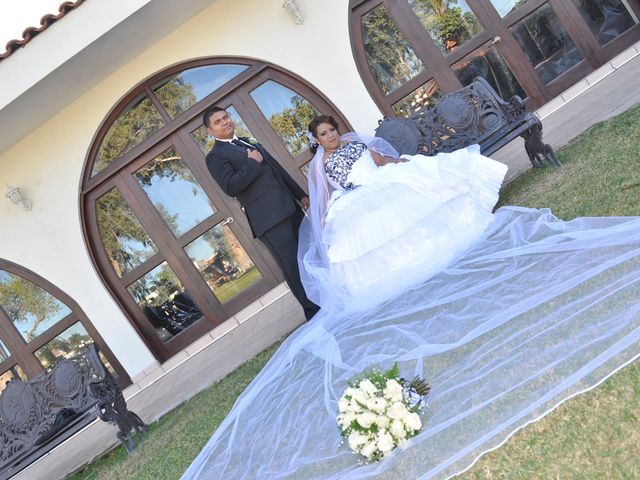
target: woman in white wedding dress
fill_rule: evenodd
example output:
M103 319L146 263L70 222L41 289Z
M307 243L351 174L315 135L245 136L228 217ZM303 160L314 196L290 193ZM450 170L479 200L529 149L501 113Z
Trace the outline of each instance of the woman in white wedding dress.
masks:
M190 479L419 479L448 478L468 468L482 454L500 445L516 430L541 417L572 396L593 387L640 355L640 217L577 218L569 222L556 219L550 211L506 206L491 214L505 167L482 156L473 148L431 158L419 156L399 160L380 142L347 136L338 141L331 130L326 141L321 130L312 129L321 145L309 174L311 206L301 228L299 249L301 272L310 298L323 307L314 318L291 334L245 391L182 478ZM404 378L420 375L432 385L420 433L379 462L363 466L341 440L336 423L338 401L352 377L369 368L389 369L396 361Z
M474 244L490 223L500 187L507 169L505 165L481 155L477 146L431 157L420 155L399 157L389 144L378 138L364 139L352 133L341 138L336 120L329 115L319 115L309 124L309 131L318 148L309 169L309 190L313 206L308 212L310 221L302 228L299 255L303 284L315 302L326 309L330 306L353 309L368 308L419 284L448 265L459 254Z

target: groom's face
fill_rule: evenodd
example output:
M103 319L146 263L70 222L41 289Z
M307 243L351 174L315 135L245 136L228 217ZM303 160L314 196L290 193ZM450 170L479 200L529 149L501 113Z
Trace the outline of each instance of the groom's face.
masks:
M234 135L234 123L226 111L216 111L210 117L210 127L207 129L210 134L216 138L221 139L231 139Z

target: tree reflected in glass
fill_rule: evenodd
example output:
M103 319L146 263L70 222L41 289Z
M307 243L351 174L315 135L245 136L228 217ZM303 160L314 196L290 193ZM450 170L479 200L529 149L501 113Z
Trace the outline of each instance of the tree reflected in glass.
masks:
M112 123L101 144L93 166L92 176L101 171L118 158L146 139L154 132L166 124L150 99L144 95L140 95L129 104L122 114Z
M380 5L369 12L362 17L362 38L367 61L373 76L385 95L395 90L422 71L424 67L423 63L417 56L411 46L392 19L384 6Z
M105 251L116 274L120 277L145 261L158 251L156 247L118 190L114 188L99 198L96 203L97 222L100 235Z
M250 94L275 132L282 141L293 158L309 148L307 134L308 125L318 112L305 98L288 88L272 80L268 80L254 90Z
M175 149L170 148L135 172L134 176L166 223L176 237L178 237L214 213L215 209L209 198Z
M161 81L158 85L153 87L153 91L171 118L174 118L235 77L248 67L244 65L221 64L192 68L174 75Z
M444 54L451 53L471 38L483 30L481 25L472 11L464 0L408 0L410 7L418 17L434 42Z
M94 342L93 340L80 322L77 322L43 346L34 353L42 365L46 370L50 369L56 362L64 358L69 358L76 355L82 350Z
M49 328L70 314L71 310L63 303L52 295L31 282L21 277L0 269L0 305L27 343L33 340Z

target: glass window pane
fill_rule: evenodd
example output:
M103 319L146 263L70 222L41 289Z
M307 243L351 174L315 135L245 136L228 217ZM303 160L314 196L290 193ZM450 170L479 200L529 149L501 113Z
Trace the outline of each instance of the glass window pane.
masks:
M510 28L518 42L529 58L536 71L544 83L548 83L581 61L583 57L549 5L545 4L515 24Z
M213 147L215 140L208 132L206 128L202 125L190 134L205 156L206 156ZM235 134L239 137L254 137L234 107L230 106L226 110L233 121L235 125Z
M185 250L215 295L221 303L225 303L260 280L262 276L229 227L218 224L203 235L186 246Z
M0 269L0 305L4 310L26 342L30 342L46 330L70 314L71 310L67 306L52 295L31 282L21 277Z
M600 45L603 45L614 39L633 26L637 21L632 16L625 2L621 0L573 0L573 2L580 11L586 22L597 39Z
M127 289L152 325L162 341L166 341L184 330L202 316L200 311L186 291L167 262L164 262L132 284Z
M275 132L280 138L293 158L309 148L306 133L310 122L319 112L303 97L290 89L272 80L268 80L252 91L251 95Z
M442 94L437 83L433 80L431 80L419 87L413 92L402 99L393 105L393 108L397 116L402 117L406 117L423 107L430 107L434 105Z
M160 84L154 87L155 94L171 118L175 118L190 107L235 77L248 67L244 65L237 65L224 64L198 67L187 70L163 80Z
M0 362L2 362L7 359L11 356L11 354L4 344L0 340Z
M150 99L144 95L140 95L129 104L125 110L111 125L101 144L93 166L92 176L101 171L115 160L149 137L154 132L165 125L164 121Z
M82 350L94 342L80 321L77 322L40 348L33 353L47 371L59 360L72 357L76 355Z
M491 2L498 13L502 17L504 17L517 8L525 4L529 0L491 0Z
M311 165L311 162L308 162L306 163L300 167L301 172L302 172L305 177L308 177L309 170Z
M217 211L215 207L179 154L174 148L170 148L135 172L134 176L175 236L178 237Z
M487 43L482 47L476 50L451 67L463 85L467 85L471 83L476 76L482 76L494 89L503 99L508 100L514 95L518 95L524 99L526 95L519 83L501 55L496 48Z
M157 252L156 247L118 190L114 188L98 199L96 207L98 228L105 251L117 275L121 276L138 266Z
M395 90L422 71L424 67L422 61L418 58L413 49L400 31L384 6L380 5L369 12L362 17L362 36L367 62L376 81L385 95Z
M436 2L429 0L407 0L410 6L442 53L447 54L454 51L468 40L484 30L472 11L464 0L443 0Z
M11 379L18 378L22 380L27 380L25 373L19 365L16 365L0 375L0 393L5 389L6 385Z

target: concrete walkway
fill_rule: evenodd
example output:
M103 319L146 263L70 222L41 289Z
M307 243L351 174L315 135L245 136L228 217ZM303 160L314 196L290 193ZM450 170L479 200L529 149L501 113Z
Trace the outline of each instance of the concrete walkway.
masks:
M640 41L634 46L627 50L545 105L536 112L543 121L543 140L556 149L568 143L593 125L623 112L640 101ZM510 182L532 166L524 150L524 141L519 138L497 152L492 157L510 166L505 182Z

